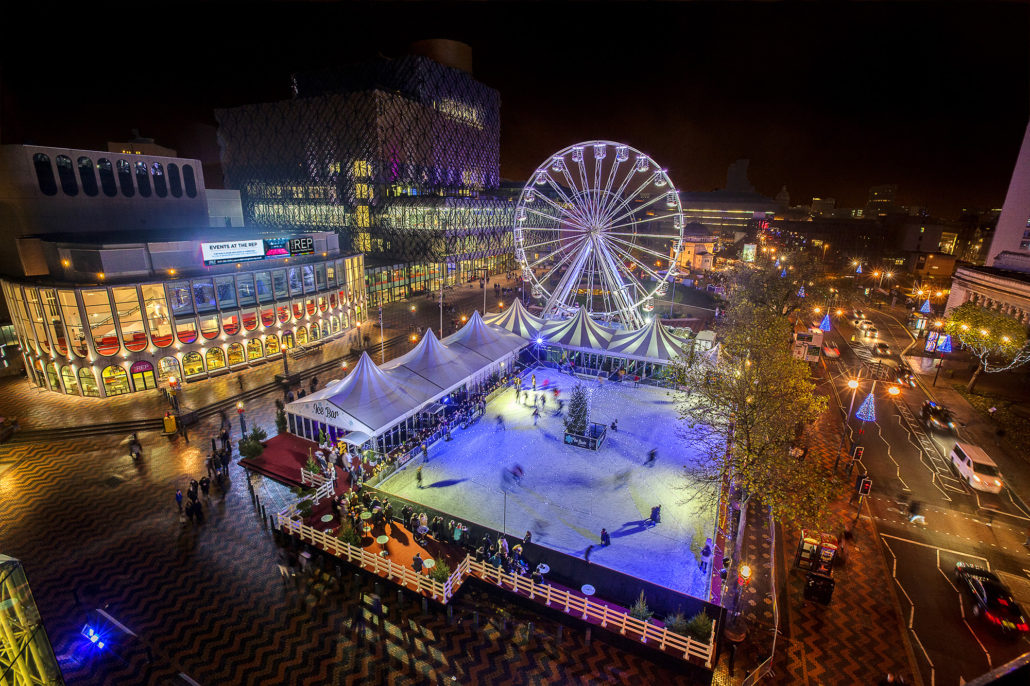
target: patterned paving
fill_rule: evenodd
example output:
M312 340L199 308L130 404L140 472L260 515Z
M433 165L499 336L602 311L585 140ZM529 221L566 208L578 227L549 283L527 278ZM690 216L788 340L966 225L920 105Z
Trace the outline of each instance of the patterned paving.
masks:
M428 603L426 612L411 593L398 602L395 588L381 581L386 620L367 632L353 630L357 591L351 570L326 569L327 576L301 575L299 582L284 581L276 565L282 552L255 513L242 471L236 465L226 494L213 489L204 503L204 524L181 523L173 492L204 473L204 457L219 418L213 417L190 432L191 443L143 434L144 458L138 467L128 456L123 435L60 443L0 445L0 464L12 465L0 476L0 537L3 552L23 560L47 629L69 684L167 684L180 671L201 684L503 684L702 683L673 666L666 667L596 639L588 644L581 628L565 627L560 640L556 623L507 604L503 597L468 586L454 603L452 624L444 609ZM140 636L141 648L126 653L124 662L109 651L99 655L78 635L89 609L101 607ZM273 431L270 397L249 408L247 421ZM359 582L365 596L375 588L373 578ZM143 647L149 648L154 660L147 663Z

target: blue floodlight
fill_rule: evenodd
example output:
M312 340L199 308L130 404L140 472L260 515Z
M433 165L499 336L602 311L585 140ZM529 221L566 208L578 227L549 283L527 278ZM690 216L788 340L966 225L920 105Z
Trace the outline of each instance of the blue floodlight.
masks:
M786 269L783 269L780 274L781 279L782 278L786 277Z
M937 352L944 353L949 353L953 352L951 340L951 336L947 334L941 334L937 340L936 347Z
M804 286L802 285L799 289L798 293L798 297L802 298L806 297Z

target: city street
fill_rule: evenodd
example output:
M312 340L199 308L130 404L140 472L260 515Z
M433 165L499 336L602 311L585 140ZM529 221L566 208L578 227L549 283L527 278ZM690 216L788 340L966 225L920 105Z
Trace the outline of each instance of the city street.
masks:
M956 427L956 435L927 430L920 418L921 403L930 398L921 378L914 389L904 385L898 396L888 395L889 383L872 381L886 370L871 345L886 341L892 352L882 358L896 361L913 340L901 322L892 314L866 309L865 317L873 321L879 332L878 339L865 338L848 320L838 319L828 337L839 346L841 358L824 360L828 379L833 383L836 399L843 414L852 403L852 390L847 383L861 370L849 427L855 442L865 450L853 473L867 472L873 483L868 505L895 581L910 640L925 684L960 684L1027 651L1030 643L1025 637L1000 637L983 618L972 616L970 597L959 592L954 579L956 561L985 567L997 573L1025 608L1030 608L1030 553L1024 545L1030 513L1020 496L1006 487L997 495L974 491L950 466L948 455L956 440L964 440L962 424ZM862 421L854 415L871 392L875 403L875 421ZM920 503L926 524L909 521L909 505L913 501ZM1002 474L1025 469L1025 465L1007 464L995 455ZM846 466L849 441L844 442L841 466ZM983 445L990 455L994 446Z

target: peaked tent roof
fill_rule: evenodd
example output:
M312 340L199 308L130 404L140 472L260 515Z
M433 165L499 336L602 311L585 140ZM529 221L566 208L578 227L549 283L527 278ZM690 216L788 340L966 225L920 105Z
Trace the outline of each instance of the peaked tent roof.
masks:
M474 311L468 322L458 331L445 339L443 343L450 348L458 346L487 358L493 362L497 362L526 346L527 342L519 336L504 330L490 327L483 320L478 311Z
M651 361L669 361L685 354L684 344L670 333L668 329L661 323L659 318L655 317L650 323L639 329L628 331L620 331L614 334L607 348L608 352L626 356L630 358Z
M484 322L491 325L500 327L523 338L534 339L547 323L544 319L529 312L523 305L520 299L516 298L511 306L506 310L485 316Z
M364 351L349 375L319 391L288 404L287 411L372 436L391 425L423 402L420 397L408 393L395 379L388 376L376 365ZM332 416L339 411L342 416Z
M407 390L409 383L418 384L425 382L432 384L435 390L432 396L436 397L455 389L477 372L491 365L493 361L477 353L463 348L459 351L447 347L438 340L431 329L427 329L426 334L415 348L404 355L388 362L382 367L388 375L400 381Z
M601 351L606 349L616 331L596 323L587 314L585 309L581 307L571 319L550 322L539 334L550 343L584 350Z

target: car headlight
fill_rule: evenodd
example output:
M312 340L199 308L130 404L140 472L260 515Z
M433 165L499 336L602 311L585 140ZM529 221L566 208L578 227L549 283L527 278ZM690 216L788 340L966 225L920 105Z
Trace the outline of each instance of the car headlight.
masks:
M1001 481L996 479L995 481L995 485L999 487L1001 487L1002 484Z
M979 476L978 476L975 474L972 475L973 480L977 482L977 483L981 483L982 481Z

